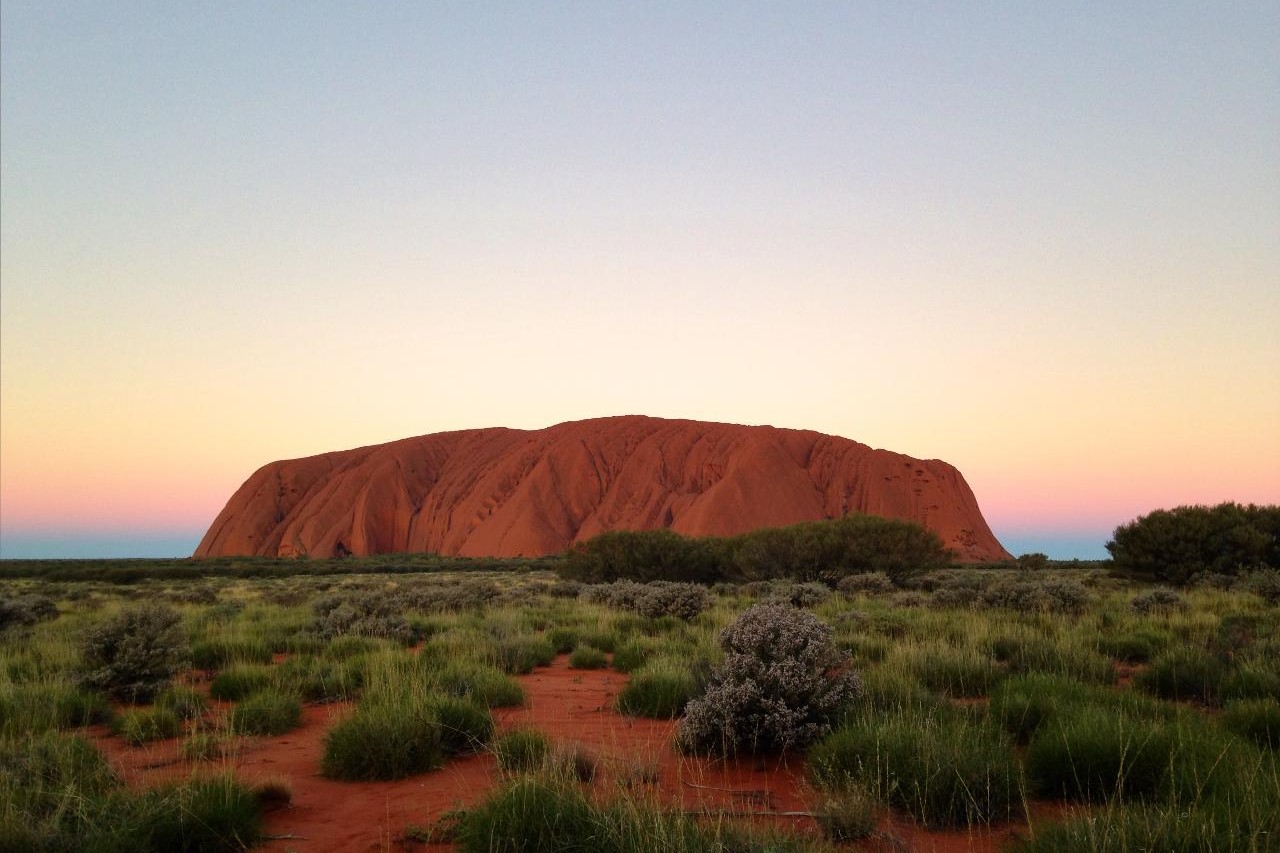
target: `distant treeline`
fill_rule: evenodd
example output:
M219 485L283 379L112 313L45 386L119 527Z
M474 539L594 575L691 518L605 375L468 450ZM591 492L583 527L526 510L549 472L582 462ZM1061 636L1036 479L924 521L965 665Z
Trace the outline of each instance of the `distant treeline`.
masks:
M686 537L669 530L607 532L572 547L558 570L568 579L596 583L627 579L643 581L662 580L703 582L764 580L778 578L834 584L847 575L880 571L895 580L949 566L953 557L936 534L914 523L865 515L851 515L844 518L763 529L732 537Z
M7 559L0 562L0 579L32 578L53 581L95 581L124 584L153 580L180 580L210 577L250 578L312 576L342 574L388 574L493 571L521 571L556 568L561 558L557 556L538 558L478 558L452 557L429 554L395 554L373 556L316 559L299 558L240 557L144 559Z

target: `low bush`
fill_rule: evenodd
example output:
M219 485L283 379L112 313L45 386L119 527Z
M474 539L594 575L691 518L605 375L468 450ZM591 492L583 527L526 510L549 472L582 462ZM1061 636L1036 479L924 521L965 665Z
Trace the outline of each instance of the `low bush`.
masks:
M57 619L59 612L53 599L45 595L37 594L25 594L16 596L0 598L0 633L10 628L30 627L41 622Z
M230 724L233 731L239 734L271 736L282 734L300 725L302 717L301 704L296 696L273 689L264 689L250 694L236 705L230 716Z
M640 614L649 618L672 616L685 621L691 621L708 608L711 603L711 597L706 588L696 584L666 581L645 583L645 590L635 599L634 608Z
M1166 613L1186 609L1187 605L1185 599L1173 590L1165 588L1156 588L1138 594L1131 599L1129 605L1132 611L1139 614Z
M833 791L861 785L887 803L907 811L930 828L970 825L1014 818L1020 811L1019 776L1012 749L997 729L949 709L941 708L925 712L857 715L809 750L810 769L819 784Z
M848 575L840 579L835 586L837 590L846 595L866 595L870 596L886 594L895 591L895 586L889 576L883 572L862 572Z
M396 600L388 591L371 591L361 593L343 595L333 594L322 596L313 601L312 608L315 615L313 631L324 640L351 635L392 640L406 646L419 638L403 614L406 602Z
M790 748L806 744L830 731L831 721L860 693L860 681L831 641L831 629L811 613L786 606L765 603L749 608L722 631L719 641L726 654L723 662L712 671L705 694L689 702L676 738L684 750L730 753L742 749L753 752Z
M168 683L172 677L187 667L190 652L178 612L164 605L147 605L126 609L105 619L84 633L79 644L82 661L81 676L83 683L116 699L133 702L148 701Z

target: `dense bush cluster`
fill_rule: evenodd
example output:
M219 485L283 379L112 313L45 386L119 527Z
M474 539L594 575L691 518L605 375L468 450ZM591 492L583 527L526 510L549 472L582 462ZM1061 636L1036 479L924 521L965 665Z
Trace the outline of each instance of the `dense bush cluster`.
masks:
M1024 612L1061 613L1080 613L1090 599L1089 591L1077 580L1055 576L1047 573L1021 574L1015 577L1004 577L972 571L948 571L933 573L917 579L911 584L932 593L931 605L942 608L1002 608Z
M58 618L58 610L53 600L45 595L31 593L0 599L0 633L10 627L34 625L44 621L49 621Z
M326 640L349 635L391 639L404 644L412 643L416 636L415 631L402 614L403 603L392 596L374 591L354 594L327 594L316 599L311 606L316 617L313 628L318 637Z
M148 605L124 610L98 623L83 635L80 646L83 662L81 676L86 685L123 701L147 701L168 684L171 678L188 666L190 652L186 636L182 629L180 615L170 607L162 605Z
M1169 510L1158 510L1117 528L1107 547L1117 569L1166 583L1182 585L1201 574L1238 575L1257 569L1280 569L1280 505L1262 506L1224 503L1214 506L1184 506Z
M623 580L680 580L707 583L724 580L763 580L780 578L833 585L846 575L877 571L895 580L946 566L952 557L936 534L913 523L867 515L850 515L841 519L762 529L734 537L687 538L668 530L607 532L575 545L566 556L560 570L568 578L595 583Z
M688 621L693 619L709 607L711 603L711 596L706 588L698 584L669 581L656 581L645 583L623 580L610 583L585 586L581 592L584 600L634 612L652 618L671 616Z
M756 753L804 745L828 732L834 716L860 693L862 684L832 643L832 629L810 613L789 606L765 603L749 608L720 634L720 644L726 654L723 662L712 671L705 694L689 702L678 732L678 743L687 750L729 754L741 749Z

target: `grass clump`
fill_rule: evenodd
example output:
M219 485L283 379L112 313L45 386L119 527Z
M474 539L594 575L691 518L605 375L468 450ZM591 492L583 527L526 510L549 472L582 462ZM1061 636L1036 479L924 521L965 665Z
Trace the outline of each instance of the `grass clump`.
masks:
M260 665L244 664L231 666L219 673L210 684L210 696L215 699L226 701L240 701L257 692L268 688L273 681L274 673L270 667Z
M432 678L435 686L447 695L465 698L489 708L518 706L523 704L525 697L523 689L517 681L494 666L466 661L445 663L432 671Z
M810 749L810 770L822 787L837 791L860 785L884 802L906 810L930 828L962 826L1012 818L1019 813L1021 804L1019 776L1012 749L999 732L983 722L947 709L929 711L859 715Z
M900 654L889 658L890 666L899 663L929 689L957 697L974 697L985 696L1001 676L1000 670L991 659L971 648L957 648L941 645L930 645L913 647L903 647Z
M172 711L161 708L141 708L127 710L116 716L112 722L112 731L119 736L127 743L134 746L144 743L178 736L181 732L181 719Z
M706 677L687 661L668 656L661 656L651 660L633 674L617 698L617 708L622 713L634 716L662 719L674 719L680 716L689 702L701 692Z
M0 684L0 735L23 736L43 733L50 730L71 728L107 721L111 718L111 710L104 698L99 694L83 690L65 682L52 681L30 684Z
M526 635L510 637L499 642L497 648L498 662L501 669L508 674L526 674L538 666L548 666L555 659L555 649L545 637Z
M1228 705L1221 719L1227 730L1252 741L1265 748L1273 750L1280 749L1280 703L1273 699L1261 699L1233 702Z
M590 670L605 668L608 664L608 659L606 653L589 645L578 645L570 657L569 664L571 668Z
M523 773L535 770L544 764L551 752L551 744L546 735L534 728L522 727L513 729L499 737L493 742L493 750L498 766L508 773Z
M442 766L444 759L442 726L434 708L427 700L362 702L353 714L332 727L326 737L321 764L322 775L347 781L396 779Z
M1164 699L1210 702L1215 699L1221 682L1223 667L1222 663L1207 653L1190 647L1180 647L1166 652L1157 657L1148 668L1137 675L1134 680L1135 687Z
M194 719L207 712L208 704L202 694L192 688L180 686L171 686L157 694L153 704L156 708L170 711L182 719Z
M252 693L236 705L231 714L230 723L232 730L239 734L272 736L281 734L299 726L302 718L301 703L295 695L268 688Z
M446 696L439 696L432 699L431 706L439 722L441 734L441 747L447 755L458 755L480 751L492 738L495 724L487 708L466 699Z

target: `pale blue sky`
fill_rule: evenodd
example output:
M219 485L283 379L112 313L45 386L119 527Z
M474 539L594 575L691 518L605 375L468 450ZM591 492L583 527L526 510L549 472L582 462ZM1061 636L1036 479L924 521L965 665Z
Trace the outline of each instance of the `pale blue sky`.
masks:
M1188 502L1280 500L1280 7L1277 3L848 3L830 4L56 3L4 0L0 19L0 556L63 553L49 542L194 542L236 486L264 461L450 429L495 425L538 427L579 417L633 413L810 428L958 465L999 536L1062 556L1099 556L1109 529L1143 511Z

